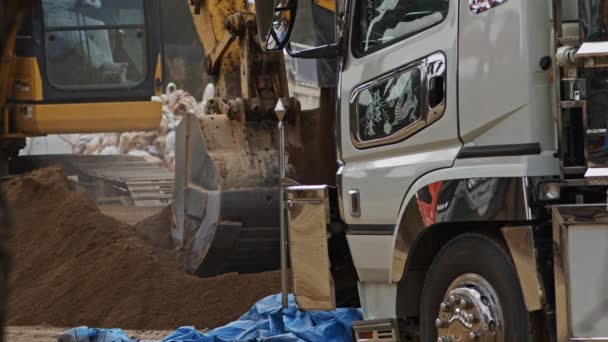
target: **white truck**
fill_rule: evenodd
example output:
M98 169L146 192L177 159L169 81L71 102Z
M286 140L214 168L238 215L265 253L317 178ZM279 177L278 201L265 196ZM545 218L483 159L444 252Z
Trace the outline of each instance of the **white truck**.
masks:
M296 52L288 44L297 11L297 0L276 0L269 16L267 0L257 3L258 18L274 18L258 22L261 36L267 37L266 50L286 49L293 57L337 60L336 108L324 108L327 115L335 115L335 142L339 161L335 184L286 186L287 227L284 241L289 248L294 295L300 308L309 310L361 304L365 321L353 325L356 341L562 341L608 341L608 214L605 195L608 185L608 42L608 6L601 0L347 0L336 2L336 43Z

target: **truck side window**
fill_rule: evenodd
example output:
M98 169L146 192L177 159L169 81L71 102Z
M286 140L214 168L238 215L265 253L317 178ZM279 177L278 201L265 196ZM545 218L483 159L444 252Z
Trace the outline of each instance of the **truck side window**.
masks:
M421 89L421 73L418 66L407 70L400 74L378 83L360 92L356 101L358 122L358 139L363 142L382 139L390 136L418 122L421 117L421 103L420 99Z
M147 64L144 5L143 0L42 0L45 28L46 68L50 83L58 87L109 87L118 86L125 87L137 85L145 80Z
M416 34L440 23L447 17L449 6L449 0L365 0L357 2L356 15L357 19L353 22L358 23L354 28L353 47L353 55L359 57L380 49L393 43Z
M473 14L478 14L486 11L495 7L503 4L507 2L509 0L468 0L470 9Z

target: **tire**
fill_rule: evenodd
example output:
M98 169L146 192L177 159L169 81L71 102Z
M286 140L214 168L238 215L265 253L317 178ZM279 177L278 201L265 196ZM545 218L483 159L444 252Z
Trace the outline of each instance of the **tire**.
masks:
M510 257L503 247L489 237L477 234L465 234L452 239L443 247L435 258L427 275L422 293L420 313L420 334L422 342L438 342L438 335L450 337L454 330L466 341L475 340L466 335L473 333L492 334L491 330L496 331L494 337L480 340L503 342L517 341L519 342L531 342L528 314L516 272ZM468 329L463 326L452 326L460 322L448 323L456 315L463 316L475 325ZM483 314L479 315L475 313L488 309L492 312L501 312L489 318ZM487 298L483 303L468 298L475 298L472 291L483 294L480 298ZM483 331L479 327L484 324L490 328ZM489 298L497 297L497 301L487 300ZM468 314L463 313L466 304ZM464 298L465 302L461 303L459 298ZM479 317L484 317L481 323ZM454 335L456 341L459 336ZM448 292L452 295L451 299Z

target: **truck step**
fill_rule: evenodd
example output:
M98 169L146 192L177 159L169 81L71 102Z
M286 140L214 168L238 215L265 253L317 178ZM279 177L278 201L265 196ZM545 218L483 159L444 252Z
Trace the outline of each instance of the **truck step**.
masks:
M370 341L379 342L395 342L399 341L398 325L394 319L384 319L380 320L355 321L352 326L354 331L355 341L360 342L372 342Z

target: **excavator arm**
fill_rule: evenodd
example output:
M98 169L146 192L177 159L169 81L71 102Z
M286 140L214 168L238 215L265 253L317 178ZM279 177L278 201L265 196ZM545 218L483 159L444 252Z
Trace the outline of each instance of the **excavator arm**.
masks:
M288 81L283 52L263 53L256 23L256 10L249 1L235 0L201 0L188 2L194 23L206 56L205 64L208 74L213 77L216 93L214 99L207 104L205 113L189 114L184 117L176 131L175 189L173 203L174 222L171 235L182 251L187 268L195 274L205 277L231 272L247 273L279 269L280 261L279 196L277 119L273 110L280 99L286 107L287 159L288 177L301 182L326 182L325 175L335 178L336 161L333 147L332 100L324 104L330 110L322 115L320 110L302 111L297 100L289 97Z
M279 199L276 127L274 109L279 98L289 105L291 147L301 148L299 103L289 97L285 65L282 53L265 54L260 47L254 7L241 0L204 0L188 2L195 26L206 56L205 63L207 72L213 79L216 92L213 100L207 103L205 113L189 114L183 118L176 132L175 188L173 204L174 220L171 234L183 252L186 265L192 272L205 277L230 272L258 272L277 269L279 265Z
M270 113L279 98L287 99L289 95L286 73L282 53L267 54L261 50L255 20L255 11L253 5L244 1L230 0L201 0L199 1L189 1L190 9L199 39L206 54L205 63L207 73L215 78L216 91L218 99L231 99L242 98L250 108L257 112ZM223 113L222 106L217 106L213 111Z

